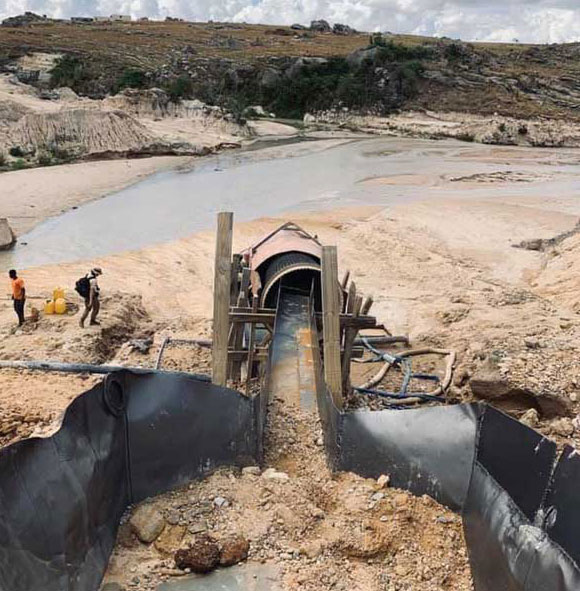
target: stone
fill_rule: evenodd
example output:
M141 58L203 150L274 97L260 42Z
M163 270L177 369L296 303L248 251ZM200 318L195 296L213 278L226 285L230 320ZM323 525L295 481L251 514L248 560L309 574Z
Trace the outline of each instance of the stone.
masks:
M269 480L273 480L283 482L289 481L289 477L287 473L277 471L273 468L269 468L262 473L262 478Z
M165 521L161 513L152 505L146 504L138 507L134 512L130 519L131 529L142 543L150 544L157 539L165 528Z
M229 502L226 498L219 496L214 498L213 502L214 506L218 507L219 508L224 508L228 506L229 506Z
M381 492L375 492L371 497L371 501L376 502L378 502L382 500L385 496L385 494Z
M390 479L390 475L386 475L382 474L377 480L376 484L376 488L381 489L388 487Z
M180 525L167 525L156 541L154 543L155 548L160 552L164 554L170 554L176 550L181 544L187 530L186 526Z
M121 546L125 548L132 548L136 546L139 542L134 533L130 523L126 522L121 524L118 530L117 537L117 543Z
M198 573L206 573L215 569L218 565L220 561L220 550L218 545L214 538L206 534L199 534L192 542L188 548L178 550L174 557L176 566L182 570L189 569L193 572Z
M6 218L0 218L0 250L7 250L13 247L16 241L16 238Z
M538 339L532 338L526 338L524 341L525 346L529 349L539 349L540 347L540 343Z
M552 422L551 427L552 432L558 435L563 437L567 437L571 436L574 432L574 427L573 423L570 419L566 418L562 418Z
M244 467L242 470L242 475L245 476L260 476L261 472L261 469L257 466L247 466L249 467Z
M320 20L315 20L311 21L310 30L317 32L323 32L321 33L331 32L332 29L327 21L323 19L318 19Z
M250 542L245 538L241 536L237 536L226 540L222 542L220 562L220 566L231 566L247 559L250 547Z
M532 408L528 410L521 416L520 421L521 422L529 427L534 428L538 425L539 421L539 415L536 409Z

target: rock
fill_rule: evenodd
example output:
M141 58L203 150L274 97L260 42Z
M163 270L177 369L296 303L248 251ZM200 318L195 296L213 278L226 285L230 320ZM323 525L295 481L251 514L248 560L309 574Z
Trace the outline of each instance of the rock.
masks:
M524 340L524 342L525 346L529 349L539 349L540 347L540 343L538 339L532 338L528 338Z
M201 534L195 538L188 548L178 550L175 554L175 563L178 568L182 570L189 569L193 572L198 573L205 573L209 572L217 567L220 561L220 551L217 542L210 536L206 534Z
M247 466L249 467L244 467L242 470L242 475L245 476L260 476L261 472L261 469L257 466Z
M155 548L160 552L166 554L170 554L176 550L181 544L187 530L186 526L178 525L167 525L154 544Z
M574 392L569 395L570 401L574 403L578 401L578 395Z
M384 498L385 494L381 492L375 492L371 497L371 501L375 502L379 502L380 501Z
M381 489L385 488L389 485L390 477L389 475L384 475L383 473L377 480L376 484L376 488Z
M291 29L293 30L297 30L301 31L308 30L308 27L305 26L301 24L296 23L291 25Z
M0 250L7 250L13 247L16 241L16 238L6 218L0 218Z
M219 508L224 508L228 506L229 506L229 502L226 498L219 496L213 499L213 505Z
M552 422L551 427L552 432L560 436L564 437L568 437L574 434L574 427L573 423L570 419L566 418L562 418Z
M239 536L234 538L229 539L222 542L220 562L220 566L230 566L241 562L247 558L250 547L249 541L243 537Z
M161 513L151 504L146 504L138 507L131 517L130 522L132 530L141 542L149 544L156 540L165 528L165 521Z
M326 32L331 32L332 29L327 21L323 19L313 20L310 25L310 30L317 32L328 33Z
M338 23L335 23L332 29L332 33L339 35L352 35L357 33L357 31L353 28L347 25L342 24Z
M149 338L144 339L133 339L128 342L128 346L133 350L143 354L147 354L153 344L153 339Z
M277 471L273 468L269 468L262 473L262 478L269 480L274 480L284 482L288 481L289 477L287 473Z
M532 428L534 428L538 425L539 421L539 415L536 409L532 408L524 413L520 418L520 422Z

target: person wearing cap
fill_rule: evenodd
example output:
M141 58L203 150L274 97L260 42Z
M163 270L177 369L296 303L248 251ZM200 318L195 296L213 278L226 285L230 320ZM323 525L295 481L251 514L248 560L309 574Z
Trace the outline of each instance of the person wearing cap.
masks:
M23 326L25 319L24 312L26 297L26 292L23 279L18 277L16 270L12 269L9 272L9 276L11 281L12 293L12 298L15 311L18 317L19 326Z
M91 270L86 276L86 278L89 282L89 295L85 299L85 308L80 320L80 324L81 328L84 328L84 323L90 312L90 325L100 325L100 323L97 319L100 309L100 290L97 279L98 276L102 275L102 269L97 267Z

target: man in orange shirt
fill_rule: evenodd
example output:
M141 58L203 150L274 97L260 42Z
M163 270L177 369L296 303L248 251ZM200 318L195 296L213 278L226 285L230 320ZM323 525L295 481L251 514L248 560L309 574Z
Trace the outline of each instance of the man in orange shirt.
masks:
M19 323L21 327L25 320L24 316L25 298L26 291L23 279L18 278L16 270L13 269L9 271L9 276L11 280L12 290L12 298L14 305L14 309L18 317Z

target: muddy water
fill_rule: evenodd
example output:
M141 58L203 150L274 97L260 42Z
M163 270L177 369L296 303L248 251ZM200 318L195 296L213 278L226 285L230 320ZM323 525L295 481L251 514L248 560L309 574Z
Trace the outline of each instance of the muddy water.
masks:
M452 141L436 141L393 138L380 138L345 143L335 147L316 151L291 148L248 153L233 152L203 159L190 172L158 174L129 188L45 221L20 239L16 248L9 254L0 254L0 270L13 266L21 268L44 264L88 259L181 238L214 225L216 211L232 210L238 221L279 214L298 209L314 210L362 204L389 205L411 200L439 197L467 190L474 196L504 195L540 195L546 192L580 191L580 159L577 154L560 159L547 152L538 159L530 156L533 151L522 149L501 149ZM483 183L478 184L449 182L449 178L480 173L495 173L509 170L532 175L544 172L539 182Z

